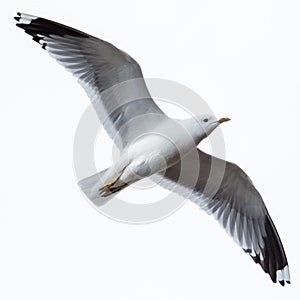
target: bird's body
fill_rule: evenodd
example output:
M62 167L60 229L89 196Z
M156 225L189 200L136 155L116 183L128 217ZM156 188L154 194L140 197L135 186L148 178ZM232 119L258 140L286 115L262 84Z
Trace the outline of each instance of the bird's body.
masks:
M17 13L17 26L23 29L55 59L76 77L89 96L102 124L121 151L120 159L111 167L80 181L79 185L87 197L96 205L103 205L112 199L116 192L147 176L164 187L178 193L194 202L208 213L214 215L221 225L240 247L252 257L271 278L274 282L279 281L282 286L290 282L288 263L280 238L261 197L248 176L236 165L207 154L198 149L197 145L218 126L229 118L217 119L213 116L203 115L185 120L174 120L165 115L153 100L144 81L141 69L137 62L127 54L107 42L67 26L45 19L25 14Z
M139 136L125 147L120 158L107 172L103 180L106 182L112 182L115 177L119 179L113 184L112 188L121 187L125 187L141 179L163 171L182 160L187 154L194 150L199 143L203 139L216 127L220 124L218 120L212 116L204 115L197 117L184 120L178 120L150 115L148 118L154 126L149 128L140 136ZM108 188L105 193L102 193L102 196L111 195ZM153 121L153 116L156 120L155 124ZM206 123L202 120L208 120Z

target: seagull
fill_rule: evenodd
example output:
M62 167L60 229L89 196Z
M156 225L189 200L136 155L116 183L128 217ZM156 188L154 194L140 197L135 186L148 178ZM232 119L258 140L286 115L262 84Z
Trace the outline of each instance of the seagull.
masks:
M209 214L213 215L232 238L270 277L273 282L278 282L283 286L290 283L289 266L281 240L261 196L246 173L239 167L232 163L207 154L197 148L198 144L217 128L221 124L230 120L229 118L219 118L205 114L182 120L172 119L165 114L153 100L146 86L141 69L138 63L126 53L107 42L75 29L53 21L23 13L17 13L15 19L20 27L51 56L77 78L79 83L86 91L102 124L121 151L118 161L107 169L80 181L79 185L88 198L96 205L104 205L119 192L133 183L146 177L151 178L162 186L191 200Z

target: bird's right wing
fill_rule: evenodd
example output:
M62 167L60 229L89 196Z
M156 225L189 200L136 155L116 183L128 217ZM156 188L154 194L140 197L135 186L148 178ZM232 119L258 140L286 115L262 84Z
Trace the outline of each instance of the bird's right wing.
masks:
M116 142L119 147L125 147L127 143L144 131L146 126L153 126L156 115L158 119L166 117L152 99L144 81L141 69L137 62L127 54L109 43L70 27L42 18L21 13L15 18L18 22L16 25L24 30L27 34L31 35L34 41L39 43L43 48L63 66L75 76L88 94L100 120L110 135L113 139L118 138ZM145 120L145 116L151 114L152 123Z
M269 274L273 282L279 281L281 285L290 282L288 263L281 240L261 197L248 176L236 165L209 155L197 149L182 159L182 161L166 170L164 174L154 176L151 178L162 186L179 194L189 199L198 205L208 213L213 215L218 220L220 224L234 240L240 246L252 257L255 262L260 264L264 271Z

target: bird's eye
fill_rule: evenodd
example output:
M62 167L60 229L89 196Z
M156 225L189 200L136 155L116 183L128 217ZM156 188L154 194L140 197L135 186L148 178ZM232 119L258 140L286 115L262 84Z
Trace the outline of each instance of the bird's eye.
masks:
M202 121L204 122L208 122L208 118L206 118Z

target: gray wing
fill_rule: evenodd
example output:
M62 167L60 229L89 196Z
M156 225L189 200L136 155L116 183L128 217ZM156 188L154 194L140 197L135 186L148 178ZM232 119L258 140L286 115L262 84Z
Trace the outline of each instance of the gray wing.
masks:
M290 282L290 278L287 259L277 231L264 204L262 198L247 175L236 165L209 155L197 149L187 156L179 163L167 169L165 173L157 176L154 180L164 187L178 193L191 200L198 205L208 213L213 215L218 220L220 224L235 241L240 246L252 257L255 262L260 264L264 271L269 274L273 282L279 281L283 285Z
M154 114L161 118L166 117L163 113L153 101L144 81L141 69L137 62L124 52L109 43L67 26L42 18L25 14L18 13L18 16L14 18L18 21L17 26L25 30L26 33L32 36L34 41L39 43L43 48L63 66L75 76L88 94L100 120L112 138L117 140L118 146L124 147L128 142L137 136L147 125L150 126L149 122L144 122L143 126L137 126L143 119L141 115Z

